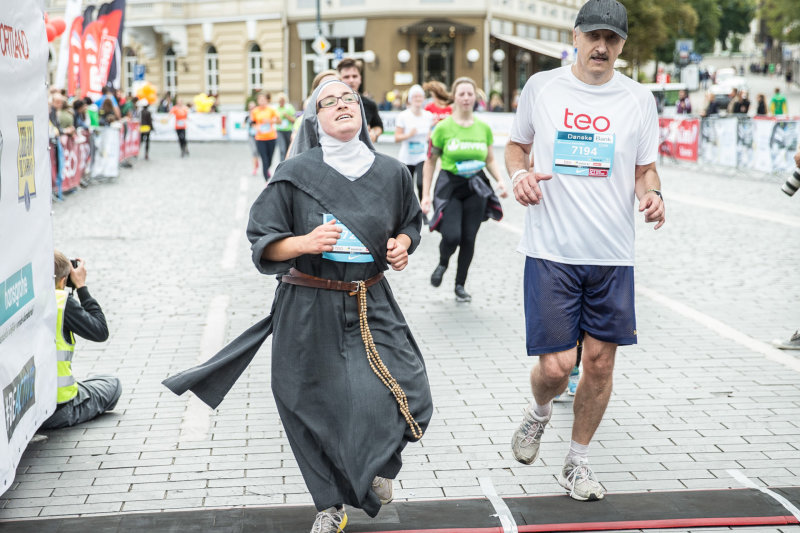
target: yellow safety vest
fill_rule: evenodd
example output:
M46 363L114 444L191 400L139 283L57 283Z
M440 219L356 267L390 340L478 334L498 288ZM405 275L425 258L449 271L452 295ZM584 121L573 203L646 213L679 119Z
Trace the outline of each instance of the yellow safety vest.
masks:
M57 403L61 404L69 401L77 395L78 387L76 382L72 373L71 363L73 358L75 341L71 331L69 340L64 337L63 332L63 324L64 312L68 297L68 291L56 289L56 299L58 310L57 314L56 333L57 365Z

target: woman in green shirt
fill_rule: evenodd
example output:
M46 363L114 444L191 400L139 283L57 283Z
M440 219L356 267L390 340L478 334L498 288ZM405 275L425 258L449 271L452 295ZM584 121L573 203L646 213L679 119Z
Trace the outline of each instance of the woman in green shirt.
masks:
M452 115L438 123L431 136L432 151L423 168L423 188L421 206L424 213L428 213L432 202L434 212L430 219L430 229L439 231L441 235L439 264L431 275L431 283L435 288L440 285L452 255L459 248L455 286L456 301L471 302L471 297L464 289L469 267L474 254L475 241L480 224L489 217L499 221L502 217L502 208L485 173L487 169L496 182L501 197L507 197L508 193L493 153L493 136L490 126L474 117L473 110L476 101L477 87L473 79L462 77L454 82L451 93L454 99ZM433 200L430 191L436 161L441 158L441 170L437 179Z
M275 109L278 113L280 121L276 127L278 135L278 145L280 157L279 162L284 161L291 141L293 126L296 119L296 111L292 104L288 102L284 93L279 93L276 98L278 105Z

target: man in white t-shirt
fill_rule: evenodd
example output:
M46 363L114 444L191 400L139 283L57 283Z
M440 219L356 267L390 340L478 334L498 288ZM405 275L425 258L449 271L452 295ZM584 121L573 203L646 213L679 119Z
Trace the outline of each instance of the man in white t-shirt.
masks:
M530 374L533 399L511 441L515 459L529 465L538 457L540 440L551 415L553 398L564 390L577 356L577 343L583 334L582 375L575 397L571 446L558 481L576 500L598 500L605 492L588 465L588 446L603 417L611 392L616 346L636 343L633 277L634 245L634 204L658 230L666 220L655 163L658 150L658 117L652 93L613 69L627 37L627 12L617 0L589 0L579 11L572 34L577 52L575 64L532 75L522 92L505 157L517 201L527 208L519 251L526 255L524 290L527 354L540 357Z

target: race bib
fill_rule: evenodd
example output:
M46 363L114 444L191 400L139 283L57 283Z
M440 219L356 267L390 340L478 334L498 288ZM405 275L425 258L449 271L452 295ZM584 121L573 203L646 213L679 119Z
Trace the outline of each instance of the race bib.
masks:
M270 123L263 123L259 125L259 132L262 133L270 133L272 130L272 124Z
M411 141L413 142L409 142L408 149L409 155L414 156L418 155L422 155L426 153L427 145L421 142L415 142Z
M484 168L486 164L485 161L473 160L455 161L456 170L456 174L463 177L472 177Z
M373 262L374 260L368 250L358 238L344 225L337 221L335 225L342 229L340 237L331 252L323 252L321 257L334 261L352 263L364 263ZM330 214L323 214L323 223L327 223L335 218Z
M610 177L614 156L615 134L595 133L578 133L558 131L554 146L553 172L563 174L579 176L600 177Z
M178 119L176 122L176 127L181 128L185 128L186 126L186 120L184 119Z
M290 125L290 121L289 123L288 119L285 118L281 121L280 128L280 129L285 130L289 129Z

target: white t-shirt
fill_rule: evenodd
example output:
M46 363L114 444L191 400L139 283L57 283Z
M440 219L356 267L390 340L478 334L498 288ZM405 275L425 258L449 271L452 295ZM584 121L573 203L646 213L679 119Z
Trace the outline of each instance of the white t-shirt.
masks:
M403 127L405 134L409 133L412 129L416 129L416 134L412 137L401 142L398 158L402 163L409 165L415 165L427 159L428 138L433 122L433 116L430 112L423 110L419 116L415 115L411 109L406 109L398 114L395 120L395 127Z
M535 172L554 174L550 180L538 182L544 196L541 204L527 207L523 235L518 250L528 256L573 265L634 265L635 166L656 162L658 147L658 119L654 97L647 89L617 71L608 83L597 86L584 83L573 75L570 64L550 71L536 73L530 78L522 91L510 138L520 144L532 144ZM584 168L581 175L570 174L570 166L581 167L574 160L584 162L593 158L599 170ZM558 172L554 172L554 160L560 164ZM592 171L595 176L584 175Z

